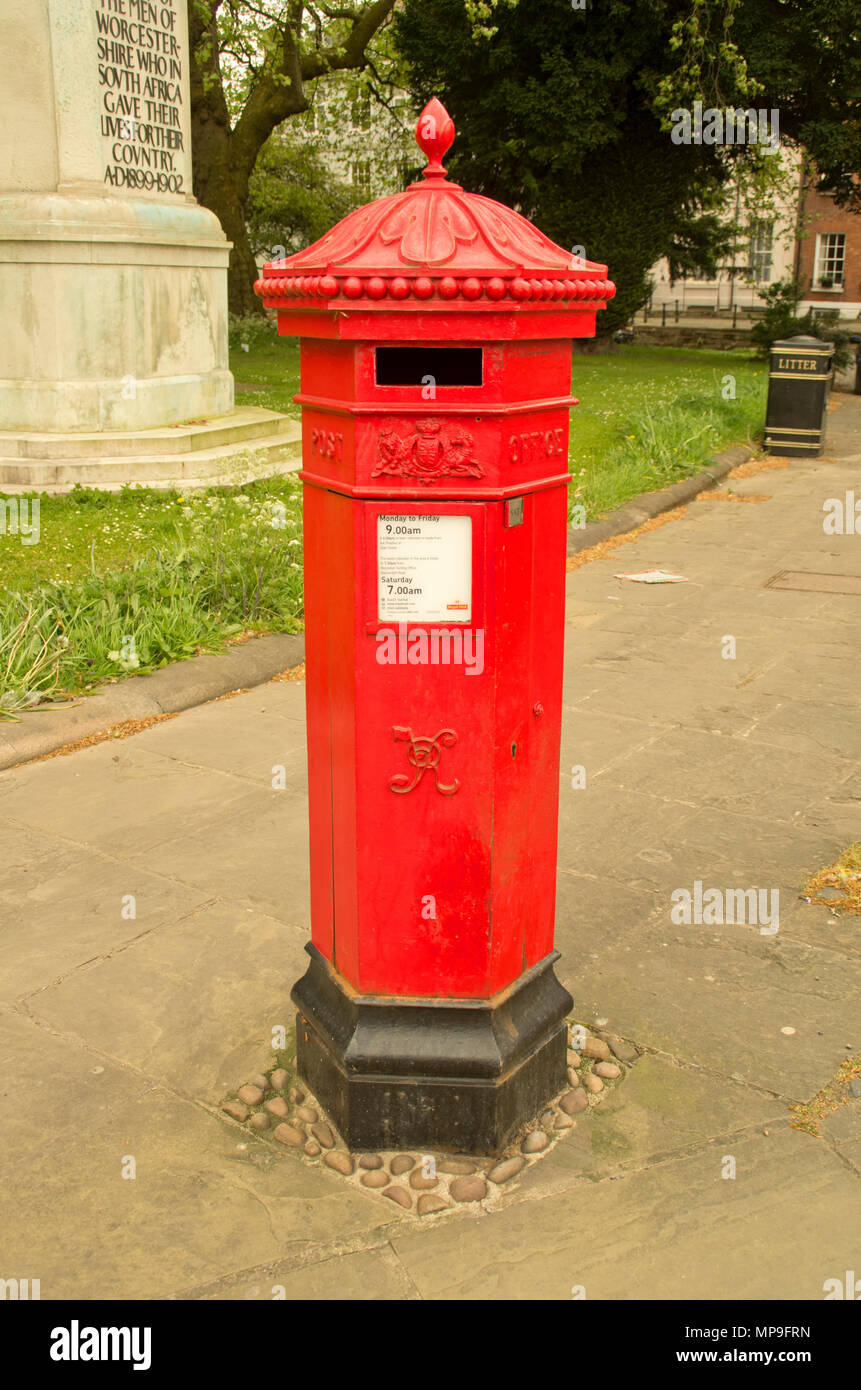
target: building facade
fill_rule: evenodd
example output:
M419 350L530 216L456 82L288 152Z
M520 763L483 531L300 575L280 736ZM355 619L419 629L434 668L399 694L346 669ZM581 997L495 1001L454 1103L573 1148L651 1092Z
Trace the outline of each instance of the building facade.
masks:
M664 259L656 263L651 272L653 287L650 309L672 313L732 315L762 308L761 293L776 282L792 277L795 268L798 215L798 192L801 178L800 159L794 151L784 146L779 156L783 170L781 181L784 190L767 210L744 192L738 184L729 184L721 216L732 234L731 252L718 266L714 277L703 273L672 279L668 262Z
M861 214L838 207L831 197L811 186L805 181L800 192L803 233L797 244L796 268L799 281L806 289L801 309L837 310L841 318L861 318Z
M737 188L729 190L723 216L735 229L733 252L711 278L703 274L672 279L667 260L658 261L652 269L653 292L646 312L669 315L762 313L762 293L775 283L795 279L803 290L799 314L811 309L852 320L861 317L861 214L838 208L833 199L815 188L815 177L797 154L787 151L781 156L794 173L792 193L777 200L773 214L764 216L759 209L748 207Z

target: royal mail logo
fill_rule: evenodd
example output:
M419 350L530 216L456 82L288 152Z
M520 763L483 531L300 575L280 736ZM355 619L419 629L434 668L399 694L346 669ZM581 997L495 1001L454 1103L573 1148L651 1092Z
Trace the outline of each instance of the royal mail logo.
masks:
M474 439L471 433L457 422L444 425L442 420L433 417L415 420L412 432L407 435L401 435L393 425L381 428L378 444L377 466L372 473L372 477L387 475L408 478L428 484L446 476L469 476L479 478L484 476L484 471L474 458Z

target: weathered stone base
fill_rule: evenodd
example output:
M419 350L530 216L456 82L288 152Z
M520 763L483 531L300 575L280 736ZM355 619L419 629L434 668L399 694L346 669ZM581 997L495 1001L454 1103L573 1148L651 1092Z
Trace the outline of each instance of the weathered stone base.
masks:
M112 491L129 484L162 488L189 488L242 483L258 478L295 471L301 467L301 425L286 415L257 407L244 407L197 422L145 430L63 434L0 432L0 490L9 493L36 491L59 494L70 490L75 484Z
M574 1002L556 978L552 967L559 954L554 951L507 990L485 1002L361 996L352 991L312 946L307 947L312 963L291 994L297 1006L297 1067L351 1149L427 1146L446 1151L497 1154L510 1136L566 1085L566 1017Z
M4 312L4 333L0 337L0 429L25 433L51 428L61 433L146 430L231 411L235 403L227 349L227 269L230 247L214 214L191 201L170 201L65 192L0 193L0 299Z

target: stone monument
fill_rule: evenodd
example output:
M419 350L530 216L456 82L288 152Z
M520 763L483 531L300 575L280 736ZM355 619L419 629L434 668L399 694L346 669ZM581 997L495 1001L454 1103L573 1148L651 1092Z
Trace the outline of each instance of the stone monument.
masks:
M234 386L227 359L227 266L230 247L215 215L197 203L192 193L188 26L185 0L0 0L0 114L3 132L0 180L0 489L63 491L77 481L105 488L132 482L191 485L297 468L299 425L273 411L234 408Z

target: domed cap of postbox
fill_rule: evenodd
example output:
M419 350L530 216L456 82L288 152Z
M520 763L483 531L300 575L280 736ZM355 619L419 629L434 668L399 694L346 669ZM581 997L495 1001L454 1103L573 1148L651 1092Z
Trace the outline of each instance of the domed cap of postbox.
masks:
M381 198L351 213L309 248L265 266L254 288L268 306L284 309L334 308L339 311L401 308L446 309L577 308L595 310L615 294L615 286L607 278L607 266L580 259L552 241L523 216L489 198L467 192L449 180L441 160L455 139L455 126L442 103L434 97L426 106L416 124L416 141L429 160L422 179L402 193Z

